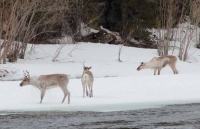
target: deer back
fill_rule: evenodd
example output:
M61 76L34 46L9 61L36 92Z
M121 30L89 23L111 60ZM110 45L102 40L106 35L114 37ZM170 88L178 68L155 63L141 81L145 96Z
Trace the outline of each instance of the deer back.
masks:
M92 84L94 80L94 78L92 72L88 71L87 71L83 73L82 78L82 83Z
M39 79L39 82L42 87L51 88L59 86L59 87L63 87L67 85L69 81L69 79L68 75L64 74L52 74L48 75L43 75L39 76L38 81Z

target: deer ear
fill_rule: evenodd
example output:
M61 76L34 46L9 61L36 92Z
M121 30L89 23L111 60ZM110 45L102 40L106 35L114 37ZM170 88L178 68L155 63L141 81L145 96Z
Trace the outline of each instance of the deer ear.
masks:
M93 66L89 67L89 69L93 68L91 67Z

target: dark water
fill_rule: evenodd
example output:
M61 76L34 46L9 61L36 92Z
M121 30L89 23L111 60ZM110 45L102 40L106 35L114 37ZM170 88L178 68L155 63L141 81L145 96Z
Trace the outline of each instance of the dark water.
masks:
M109 112L1 112L0 119L0 129L68 129L72 128L76 129L78 128L82 129L83 128L87 129L100 128L122 128L145 129L200 129L200 104L186 104L184 105L174 105L166 106L162 108L158 108L138 110L129 111Z

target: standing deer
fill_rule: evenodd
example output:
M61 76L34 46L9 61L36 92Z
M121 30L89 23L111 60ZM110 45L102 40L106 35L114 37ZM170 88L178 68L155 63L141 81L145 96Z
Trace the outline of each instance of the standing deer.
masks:
M169 65L171 68L174 74L178 74L178 70L176 68L177 57L171 55L167 55L167 56L158 57L154 57L153 59L148 62L144 63L143 61L137 69L137 71L139 71L143 69L154 69L154 74L155 76L157 71L158 71L158 75L160 75L160 73L161 69L165 67L167 65Z
M87 67L83 66L83 73L81 81L82 81L83 93L83 98L85 93L85 87L86 89L86 95L88 96L89 94L89 97L93 97L93 89L92 91L93 83L94 80L92 72L88 71L93 67ZM88 88L90 93L88 93L87 86Z
M70 93L67 88L67 85L69 81L69 75L63 74L55 74L45 75L41 75L38 77L34 78L30 78L29 72L27 70L26 73L24 71L24 78L22 82L20 84L21 88L22 86L31 85L39 89L40 89L41 93L41 99L40 103L42 103L43 98L47 89L53 88L56 87L60 87L64 94L64 99L63 97L62 103L64 102L67 95L68 95L68 105L70 102Z

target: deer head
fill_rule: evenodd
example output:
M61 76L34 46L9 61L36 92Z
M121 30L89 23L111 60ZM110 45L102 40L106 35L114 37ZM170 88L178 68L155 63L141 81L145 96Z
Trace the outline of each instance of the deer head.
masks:
M84 72L89 71L92 67L93 66L89 67L85 67L84 65Z
M89 67L85 67L84 63L86 62L83 62L83 72L85 72L89 71L92 67L93 66Z
M142 61L140 65L137 69L137 71L141 71L140 70L145 68L145 63L143 62Z
M30 76L28 71L26 69L26 72L22 71L24 72L24 78L20 84L21 88L23 86L29 85L30 81Z

